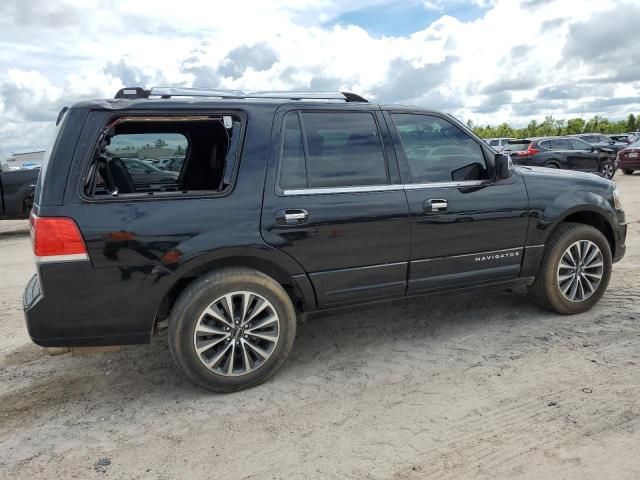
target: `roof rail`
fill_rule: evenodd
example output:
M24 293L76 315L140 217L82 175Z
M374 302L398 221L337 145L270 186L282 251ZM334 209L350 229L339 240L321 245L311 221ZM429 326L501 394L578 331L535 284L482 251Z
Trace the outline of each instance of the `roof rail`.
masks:
M174 87L155 87L149 90L138 87L133 88L125 88L118 91L115 98L128 99L135 99L148 98L151 96L164 98L181 97L212 97L226 99L276 99L299 100L320 100L354 102L367 102L366 99L356 94L348 92L325 92L303 91L248 91L216 89L209 89Z

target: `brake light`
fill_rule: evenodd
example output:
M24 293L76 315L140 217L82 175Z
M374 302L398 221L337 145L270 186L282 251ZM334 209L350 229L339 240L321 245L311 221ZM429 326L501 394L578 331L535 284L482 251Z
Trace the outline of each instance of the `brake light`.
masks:
M540 150L533 147L533 143L530 143L527 150L526 154L529 156L535 155L535 154L539 153Z
M82 236L76 224L72 219L63 217L39 217L32 214L30 218L31 234L34 253L38 262L52 262L86 260L88 259L86 247Z

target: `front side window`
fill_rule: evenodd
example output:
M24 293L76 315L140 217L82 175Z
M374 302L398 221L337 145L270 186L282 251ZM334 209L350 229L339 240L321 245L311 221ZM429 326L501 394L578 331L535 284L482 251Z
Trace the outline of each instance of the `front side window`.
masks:
M341 113L327 112L291 112L286 116L281 154L280 187L284 189L361 186L388 184L388 174L379 131L374 116L366 112L345 112Z
M581 140L577 139L571 139L569 141L573 150L591 150L591 145Z
M483 152L479 144L462 130L448 121L435 116L412 114L393 114L392 117L399 134L404 152L407 160L413 183L422 183L464 181L485 179L489 177Z

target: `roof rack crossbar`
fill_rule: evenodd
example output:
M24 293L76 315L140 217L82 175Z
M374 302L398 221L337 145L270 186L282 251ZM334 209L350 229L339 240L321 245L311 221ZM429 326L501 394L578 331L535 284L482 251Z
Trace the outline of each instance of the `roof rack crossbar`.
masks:
M139 88L123 89L116 94L116 98L148 98L151 96L158 96L162 98L183 97L212 97L226 99L275 99L298 100L327 100L351 102L367 102L367 100L356 94L348 92L325 92L303 91L250 91L246 92L238 90L210 89L174 87L155 87L150 90L146 90ZM123 94L123 90L129 92L131 96Z

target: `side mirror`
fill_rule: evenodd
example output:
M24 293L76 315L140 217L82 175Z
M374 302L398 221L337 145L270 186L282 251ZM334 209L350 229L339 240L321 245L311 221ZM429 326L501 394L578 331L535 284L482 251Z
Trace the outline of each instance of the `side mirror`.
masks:
M507 154L496 154L495 159L496 180L508 178L512 175L513 171L513 163L511 157Z

